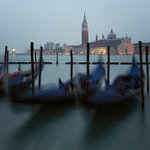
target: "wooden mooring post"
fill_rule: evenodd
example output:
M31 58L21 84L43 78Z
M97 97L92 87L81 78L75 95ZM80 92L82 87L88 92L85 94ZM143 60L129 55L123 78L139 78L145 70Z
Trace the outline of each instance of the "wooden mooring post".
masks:
M89 76L90 72L89 69L90 71L89 65L89 61L90 49L90 45L91 44L87 43L87 61L86 59L87 63L87 96L88 98L89 90Z
M140 58L140 68L141 82L141 94L142 104L142 108L144 108L144 89L143 76L143 65L142 52L142 43L143 42L139 41L139 52L140 56L139 54Z
M6 63L7 56L6 55L8 47L6 46L5 47L4 59L4 63Z
M40 50L40 62L39 75L39 88L41 88L41 78L42 66L42 59L43 51L43 47L41 45Z
M70 78L72 81L73 77L73 54L71 49L70 51Z
M34 96L34 58L33 54L34 50L34 43L32 41L30 45L31 55L31 62L32 76L32 96Z
M9 50L7 50L7 74L9 71Z
M107 81L109 84L110 80L110 46L108 46L107 53Z
M58 66L58 52L56 52L56 63Z
M5 68L5 72L8 73L8 46L5 46L5 50L4 59Z
M6 63L7 59L7 46L5 46L5 47L4 60L5 74L6 72L6 70L7 66L6 68L7 62Z
M149 48L150 47L146 46L146 65L147 79L147 93L149 93L149 64L148 55L149 55L148 52Z

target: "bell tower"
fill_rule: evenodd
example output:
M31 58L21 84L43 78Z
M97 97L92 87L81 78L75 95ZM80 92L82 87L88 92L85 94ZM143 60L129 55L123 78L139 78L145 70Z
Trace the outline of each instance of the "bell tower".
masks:
M82 45L84 45L88 43L89 42L88 35L88 25L85 12L84 11L84 16L82 26Z

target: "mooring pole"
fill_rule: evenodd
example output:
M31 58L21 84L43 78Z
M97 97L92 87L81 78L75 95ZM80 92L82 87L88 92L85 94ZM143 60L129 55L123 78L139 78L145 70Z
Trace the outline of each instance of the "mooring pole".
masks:
M33 54L34 50L34 43L32 41L30 45L31 55L31 62L32 76L32 96L34 96L34 58Z
M89 59L90 49L90 45L91 44L87 43L87 97L89 93Z
M5 50L4 57L4 61L6 64L6 58L7 46L5 46Z
M5 66L4 70L5 68L5 73L7 73L7 51L8 47L6 46L5 45L5 49L4 60L4 68Z
M70 78L72 81L73 77L73 54L71 49L70 51Z
M6 46L5 45L5 49L4 62L5 68L5 72L8 73L8 49L7 51L8 47Z
M9 47L5 46L5 50L4 57L4 61L6 64L6 56L7 58L6 53L8 48Z
M147 79L147 93L149 93L149 66L148 53L149 48L150 47L146 46L146 65Z
M107 60L107 81L109 84L110 80L110 46L108 46L107 53L107 57L108 55Z
M40 62L39 75L39 89L41 86L41 76L42 64L42 59L43 51L43 47L41 45L40 50Z
M7 49L7 74L9 71L8 72L9 68L8 70L9 67L9 51Z
M144 89L143 76L143 66L142 53L142 43L143 42L139 41L139 47L140 61L140 68L141 82L141 94L142 104L142 108L144 108Z
M56 63L58 66L58 52L56 52Z

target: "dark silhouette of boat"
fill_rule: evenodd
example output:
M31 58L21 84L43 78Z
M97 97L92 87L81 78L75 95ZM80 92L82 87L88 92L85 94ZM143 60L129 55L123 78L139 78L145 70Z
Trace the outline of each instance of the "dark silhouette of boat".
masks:
M70 80L64 83L60 80L59 81L59 86L56 85L44 86L41 88L35 88L34 94L33 96L32 91L31 89L27 91L24 90L20 88L17 90L13 88L10 91L10 95L13 101L13 102L20 103L27 103L40 104L51 103L49 104L56 103L54 104L66 103L70 103L75 102L75 94L74 90L78 87L76 80L79 76L76 77L72 79L74 80ZM90 75L89 84L89 89L92 90L98 86L103 80L105 76L105 70L102 64L100 62ZM86 83L86 75L82 75L84 74L80 75L80 79L78 80L81 80ZM79 90L83 90L80 92L84 92L86 89L86 84Z
M106 87L104 90L100 90L97 94L89 99L90 100L85 101L85 103L91 106L102 106L106 105L117 104L121 102L123 102L127 100L131 100L133 98L138 94L140 93L141 83L140 69L136 62L135 61L133 57L133 61L132 64L129 69L126 73L122 75L118 75L111 85L106 82Z
M23 71L19 70L20 71L12 73L8 73L5 71L5 67L3 67L4 69L3 68L3 73L1 73L0 82L0 89L1 95L5 95L9 90L14 89L16 90L20 88L27 88L31 85L32 81L32 73L31 69ZM34 79L38 78L39 72L40 67L38 62L35 66L34 71ZM43 66L42 64L42 68L43 70Z

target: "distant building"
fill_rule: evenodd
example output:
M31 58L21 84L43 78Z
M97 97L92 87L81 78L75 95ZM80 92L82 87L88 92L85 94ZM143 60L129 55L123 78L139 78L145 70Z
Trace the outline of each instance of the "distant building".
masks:
M146 46L148 46L149 47L149 51L148 49L150 55L150 42L146 43L142 43L142 51L144 55L146 51ZM136 43L134 45L134 52L135 54L139 54L139 45L140 44Z
M56 50L52 49L54 50L51 50L43 49L43 54L50 54L51 55L56 54ZM34 49L34 54L36 52L37 55L41 54L40 53L40 49ZM29 49L27 53L30 54L31 52Z
M14 47L12 50L12 55L15 55L16 53L16 49Z
M119 55L128 54L134 54L134 46L131 41L131 37L130 39L126 34L126 37L121 38L117 38L116 34L112 31L114 30L112 28L110 32L107 37L106 39L103 34L102 39L98 39L98 35L96 35L96 40L92 42L90 42L90 53L93 54L107 54L107 47L110 46L110 53L113 54L121 54ZM84 16L82 26L82 44L80 45L68 45L68 46L65 51L66 54L69 53L70 50L73 50L74 54L86 54L86 45L89 40L88 37L88 25L85 13L84 12Z

